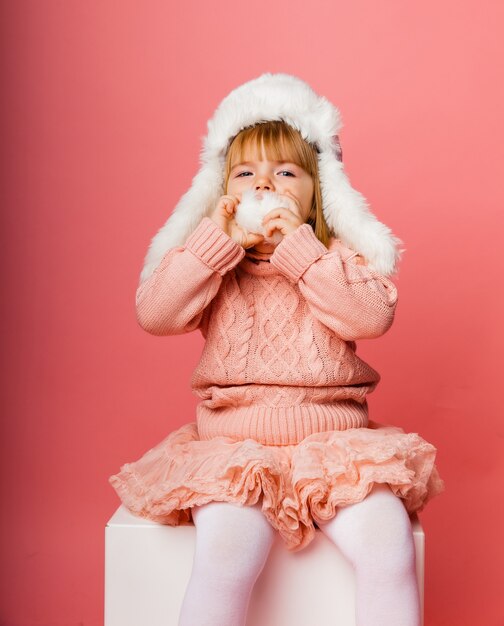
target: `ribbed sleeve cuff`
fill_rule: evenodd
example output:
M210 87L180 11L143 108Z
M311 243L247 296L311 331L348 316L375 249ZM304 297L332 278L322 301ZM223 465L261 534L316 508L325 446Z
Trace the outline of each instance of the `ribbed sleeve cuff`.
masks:
M211 219L205 216L187 239L184 247L189 250L211 268L223 275L241 261L245 254L244 248L237 243L230 237Z
M275 249L270 258L270 263L283 273L291 282L297 282L308 268L312 264L324 254L328 252L327 248L316 236L312 228L309 224L306 223L299 226L295 231L284 237Z

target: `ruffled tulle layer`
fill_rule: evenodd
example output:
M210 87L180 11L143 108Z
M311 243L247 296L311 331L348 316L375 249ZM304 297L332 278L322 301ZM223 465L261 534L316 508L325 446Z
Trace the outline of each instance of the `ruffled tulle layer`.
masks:
M173 526L192 522L191 507L214 501L223 501L252 505L261 500L263 513L285 542L287 549L294 551L304 548L314 538L315 528L314 523L326 521L335 515L337 507L361 501L370 491L375 483L388 483L393 492L402 499L409 514L421 511L429 500L443 491L445 487L435 465L436 448L415 433L406 433L399 427L382 425L369 419L368 427L316 433L295 445L279 446L264 445L251 439L236 441L227 437L199 440L196 422L189 423L174 431L137 461L123 465L109 480L125 506L135 515Z

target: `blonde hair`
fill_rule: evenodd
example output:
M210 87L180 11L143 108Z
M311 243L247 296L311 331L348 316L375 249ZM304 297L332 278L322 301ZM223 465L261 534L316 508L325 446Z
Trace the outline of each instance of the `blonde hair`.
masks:
M316 236L323 244L327 246L331 237L331 232L323 215L317 154L316 148L304 140L299 132L282 120L262 122L245 128L232 138L226 154L225 179L224 187L226 191L231 170L234 164L244 160L246 151L251 147L256 148L259 153L263 147L267 160L285 160L295 163L304 169L312 178L314 185L314 191L311 209L306 221L312 228Z

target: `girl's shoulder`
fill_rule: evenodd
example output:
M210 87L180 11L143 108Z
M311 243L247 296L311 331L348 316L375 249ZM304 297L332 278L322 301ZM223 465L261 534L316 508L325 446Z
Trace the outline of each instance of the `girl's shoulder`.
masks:
M357 252L343 244L343 242L338 238L334 236L330 238L328 245L328 250L337 250L341 253L342 257L345 262L351 259L356 263L362 265L366 264L364 257Z

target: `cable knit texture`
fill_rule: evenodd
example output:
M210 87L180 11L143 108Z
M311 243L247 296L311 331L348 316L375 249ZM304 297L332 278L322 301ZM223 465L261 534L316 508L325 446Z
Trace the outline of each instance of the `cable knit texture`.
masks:
M204 218L182 248L171 249L151 279L140 288L137 300L138 321L147 331L160 335L182 333L200 327L206 338L205 348L192 378L192 389L202 400L197 411L198 430L202 440L222 435L238 439L252 438L264 444L283 445L298 443L311 433L365 426L368 418L366 395L374 389L380 378L378 373L356 356L354 341L359 338L380 336L392 324L398 292L391 281L355 263L348 265L343 261L341 244L330 250L319 241L307 223L282 240L268 259L257 261L229 237L209 218Z
M381 336L391 327L398 299L397 290L391 280L367 267L364 260L334 237L326 248L306 223L285 237L270 255L246 251L206 216L181 247L170 249L152 275L137 289L136 308L139 325L153 335L175 335L199 329L206 340L202 354L191 380L192 391L200 398L195 421L175 431L136 462L124 465L119 474L109 479L127 506L136 514L173 525L191 520L189 507L216 499L252 504L261 496L266 517L280 531L289 549L301 549L313 538L314 520L329 519L335 512L336 505L362 500L376 482L388 482L410 511L421 509L429 499L445 488L434 464L436 449L416 434L405 434L400 428L369 421L366 396L377 386L381 375L356 355L356 340Z

